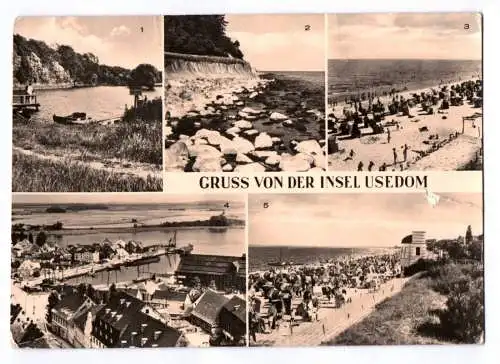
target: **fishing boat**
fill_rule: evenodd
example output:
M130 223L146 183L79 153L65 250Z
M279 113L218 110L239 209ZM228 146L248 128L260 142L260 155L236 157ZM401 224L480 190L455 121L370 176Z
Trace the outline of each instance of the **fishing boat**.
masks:
M160 257L158 256L145 256L135 260L126 262L125 265L125 266L129 267L132 266L136 266L160 262Z
M186 246L182 246L184 247L177 248L175 252L180 255L187 255L191 253L194 248L193 244L189 244Z
M53 121L60 124L77 124L78 121L82 121L86 119L86 113L80 112L75 112L71 114L66 116L58 116L54 114L53 117Z

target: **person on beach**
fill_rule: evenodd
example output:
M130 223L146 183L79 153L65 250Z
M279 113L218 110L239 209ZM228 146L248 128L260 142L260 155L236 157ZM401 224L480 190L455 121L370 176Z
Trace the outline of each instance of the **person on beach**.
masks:
M403 152L403 162L406 162L407 160L407 153L409 148L406 143L405 145L404 143Z
M385 162L379 167L379 171L386 171L387 167L386 163Z
M391 138L391 134L389 128L387 128L387 144L390 144Z
M397 153L396 148L392 148L393 153L394 165L398 164L397 163Z
M357 168L357 171L362 171L363 169L363 163L364 162L360 161Z
M368 167L368 171L372 171L372 169L374 166L375 165L373 161L370 161Z

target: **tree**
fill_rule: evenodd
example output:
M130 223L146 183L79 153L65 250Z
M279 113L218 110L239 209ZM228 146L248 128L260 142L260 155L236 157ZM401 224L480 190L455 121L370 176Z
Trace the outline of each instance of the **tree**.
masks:
M18 269L21 263L19 260L14 260L16 261L12 261L11 264L11 268L14 269Z
M46 244L47 237L46 233L44 231L40 231L37 236L35 240L35 243L40 247L41 247Z
M139 64L135 69L131 71L130 76L129 87L146 87L151 90L154 89L155 84L157 77L158 70L154 66L150 64Z
M59 302L59 297L56 292L51 292L51 293L48 298L47 312L46 317L46 322L50 324L52 320L52 310Z
M471 224L470 226L469 224L466 231L465 240L466 245L468 245L472 243L473 237L471 228Z

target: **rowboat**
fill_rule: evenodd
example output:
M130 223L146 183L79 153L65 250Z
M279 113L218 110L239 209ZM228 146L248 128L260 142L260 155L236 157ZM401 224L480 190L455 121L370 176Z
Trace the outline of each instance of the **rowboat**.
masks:
M86 113L80 112L75 112L70 115L66 116L58 116L54 114L53 117L53 121L57 123L64 124L77 124L78 121L81 121L86 119Z

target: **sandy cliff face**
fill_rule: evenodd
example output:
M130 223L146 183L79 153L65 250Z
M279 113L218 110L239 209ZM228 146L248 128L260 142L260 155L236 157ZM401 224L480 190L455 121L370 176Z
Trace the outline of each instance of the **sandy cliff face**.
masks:
M207 78L223 78L227 77L234 78L256 78L257 76L249 63L239 59L231 58L181 54L165 52L165 75L167 79L172 79Z

